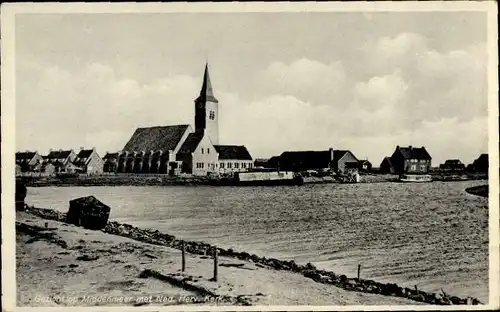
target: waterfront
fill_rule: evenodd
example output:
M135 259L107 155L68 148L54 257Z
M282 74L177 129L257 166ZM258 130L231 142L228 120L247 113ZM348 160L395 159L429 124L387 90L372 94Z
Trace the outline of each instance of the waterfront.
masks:
M152 228L187 239L205 241L223 247L281 259L293 259L298 263L310 262L321 268L355 277L358 263L362 265L361 276L383 282L394 282L411 287L416 284L419 289L438 292L442 288L452 295L477 297L485 304L488 300L488 218L487 199L467 194L465 188L485 183L483 181L413 184L390 183L335 185L309 185L301 187L262 187L248 188L199 186L191 187L67 187L28 188L27 204L45 207L67 212L69 199L92 194L112 207L110 219L143 227Z

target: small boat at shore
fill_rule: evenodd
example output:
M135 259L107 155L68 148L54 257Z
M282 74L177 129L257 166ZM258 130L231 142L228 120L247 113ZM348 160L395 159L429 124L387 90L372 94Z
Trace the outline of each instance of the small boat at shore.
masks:
M398 181L401 182L424 183L422 182L432 182L432 176L427 174L401 174Z

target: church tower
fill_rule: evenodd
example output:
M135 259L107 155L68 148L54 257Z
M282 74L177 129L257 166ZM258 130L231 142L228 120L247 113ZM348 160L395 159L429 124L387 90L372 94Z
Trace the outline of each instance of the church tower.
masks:
M214 96L208 69L208 64L207 62L205 69L202 86L199 97L195 101L195 132L203 132L208 135L213 145L218 145L219 143L218 107L218 101Z

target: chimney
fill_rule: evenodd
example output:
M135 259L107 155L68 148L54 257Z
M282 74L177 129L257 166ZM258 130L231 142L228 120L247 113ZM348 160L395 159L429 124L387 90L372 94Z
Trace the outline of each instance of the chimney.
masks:
M410 151L412 149L412 145L410 145L409 147Z
M396 149L399 149L401 147L398 145L397 144Z
M334 158L334 152L333 148L329 148L330 156L330 161L332 162Z
M85 147L80 147L80 150L83 150L84 148Z

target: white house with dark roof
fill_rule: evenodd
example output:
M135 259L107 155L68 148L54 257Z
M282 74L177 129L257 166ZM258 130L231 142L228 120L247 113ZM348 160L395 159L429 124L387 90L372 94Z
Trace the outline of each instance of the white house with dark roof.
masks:
M73 162L74 165L78 167L80 172L85 173L90 175L97 174L102 174L103 172L104 160L100 157L95 148L89 149L84 149L82 148Z
M26 151L24 152L16 152L15 157L16 165L19 165L19 170L22 172L36 171L37 167L39 167L43 161L43 157L36 151L34 152L30 151Z
M177 125L141 128L137 129L122 150L118 153L116 173L149 173L172 174L184 173L202 176L221 172L227 172L227 169L241 171L253 167L253 161L246 147L239 145L219 145L219 102L215 97L211 83L207 64L205 68L201 92L194 102L195 106L195 126L194 131L190 125Z
M75 152L71 149L72 150L64 150L60 149L55 151L54 150L50 150L48 155L43 156L44 162L48 162L52 164L55 168L55 173L72 173L77 171L79 169L73 163L77 156Z
M253 168L253 159L248 151L245 146L227 145L215 145L215 148L218 153L219 167L221 173L241 172Z

